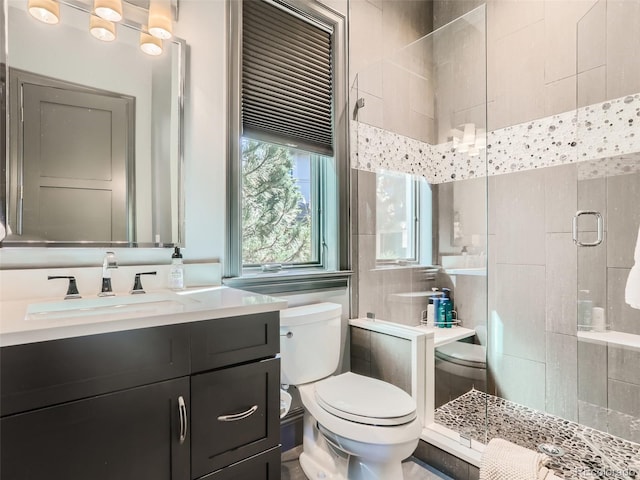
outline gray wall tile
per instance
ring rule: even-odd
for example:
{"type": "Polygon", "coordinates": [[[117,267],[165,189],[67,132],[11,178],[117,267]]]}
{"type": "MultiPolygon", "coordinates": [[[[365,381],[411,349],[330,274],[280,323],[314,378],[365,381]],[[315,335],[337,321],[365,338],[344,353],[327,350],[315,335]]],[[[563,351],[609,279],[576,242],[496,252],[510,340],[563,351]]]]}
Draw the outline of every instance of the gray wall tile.
{"type": "Polygon", "coordinates": [[[613,410],[609,410],[607,418],[608,426],[608,431],[609,433],[640,444],[640,423],[638,415],[632,415],[626,414],[613,410]]]}
{"type": "Polygon", "coordinates": [[[357,178],[357,187],[358,195],[357,199],[358,221],[358,234],[376,235],[376,173],[364,171],[359,171],[357,178]]]}
{"type": "MultiPolygon", "coordinates": [[[[578,348],[577,362],[578,372],[578,396],[579,400],[588,404],[603,407],[607,407],[607,348],[605,345],[592,343],[584,341],[578,341],[578,348]]],[[[589,411],[585,410],[585,415],[592,416],[589,411]]],[[[586,423],[592,426],[593,423],[586,423]]],[[[583,422],[582,417],[579,421],[583,422]]]]}
{"type": "Polygon", "coordinates": [[[606,40],[607,36],[606,13],[607,1],[599,1],[594,4],[577,24],[577,65],[579,74],[580,73],[606,64],[606,40]]]}
{"type": "MultiPolygon", "coordinates": [[[[608,353],[608,378],[637,385],[640,385],[640,351],[626,347],[620,347],[609,344],[608,353]]],[[[640,396],[638,400],[640,404],[640,396]]]]}
{"type": "Polygon", "coordinates": [[[547,255],[545,288],[546,294],[546,330],[566,334],[575,334],[577,323],[577,296],[576,292],[577,274],[577,249],[569,233],[547,233],[546,248],[547,255]]]}
{"type": "Polygon", "coordinates": [[[530,171],[498,176],[496,180],[495,199],[495,228],[497,244],[497,263],[545,265],[545,172],[541,170],[530,171]]]}
{"type": "Polygon", "coordinates": [[[640,385],[632,384],[609,379],[608,384],[608,405],[610,409],[618,412],[636,417],[640,417],[640,402],[637,401],[640,397],[640,385]]]}
{"type": "Polygon", "coordinates": [[[541,266],[523,265],[506,265],[498,264],[496,270],[498,277],[496,289],[496,302],[493,315],[500,319],[501,325],[493,325],[493,329],[500,328],[503,339],[502,350],[505,354],[539,362],[545,362],[545,268],[541,266]]]}
{"type": "Polygon", "coordinates": [[[537,362],[512,356],[504,355],[496,358],[493,364],[492,369],[497,386],[499,396],[523,405],[542,411],[545,409],[545,362],[537,362]]]}
{"type": "Polygon", "coordinates": [[[351,326],[350,329],[351,355],[352,363],[354,358],[361,359],[370,363],[371,357],[371,331],[356,327],[351,326]]]}
{"type": "Polygon", "coordinates": [[[577,209],[577,169],[575,165],[570,164],[568,165],[559,166],[544,169],[545,179],[545,224],[546,232],[571,232],[572,228],[572,219],[577,209]]]}
{"type": "Polygon", "coordinates": [[[603,65],[583,72],[578,74],[577,81],[577,107],[579,108],[594,104],[603,102],[607,100],[606,93],[606,66],[603,65]]]}
{"type": "Polygon", "coordinates": [[[411,393],[411,344],[410,340],[400,338],[375,332],[371,332],[371,376],[393,384],[404,390],[408,393],[411,393]]]}
{"type": "Polygon", "coordinates": [[[607,0],[607,27],[606,51],[607,67],[607,98],[615,98],[640,92],[640,35],[629,35],[629,32],[638,32],[640,28],[640,2],[624,0],[607,0]]]}
{"type": "Polygon", "coordinates": [[[468,480],[469,476],[469,466],[465,461],[426,442],[420,440],[417,448],[414,454],[415,457],[433,467],[439,471],[457,480],[468,480]]]}
{"type": "Polygon", "coordinates": [[[630,269],[607,268],[607,303],[608,307],[607,312],[607,321],[613,330],[640,335],[640,310],[633,308],[626,303],[624,297],[626,284],[630,269]]]}
{"type": "Polygon", "coordinates": [[[604,243],[597,247],[580,248],[576,247],[578,261],[577,266],[577,272],[578,280],[577,289],[579,293],[582,290],[589,290],[588,296],[592,301],[594,307],[604,307],[606,312],[607,302],[607,278],[606,255],[606,237],[604,243]]]}
{"type": "Polygon", "coordinates": [[[632,268],[634,262],[633,257],[640,224],[640,182],[640,173],[621,175],[607,178],[607,250],[607,263],[608,267],[632,268]]]}
{"type": "Polygon", "coordinates": [[[579,401],[579,423],[583,424],[602,431],[608,431],[608,417],[609,413],[607,408],[582,401],[579,401]]]}
{"type": "Polygon", "coordinates": [[[546,412],[574,421],[578,420],[577,394],[578,390],[578,376],[576,360],[577,356],[577,340],[575,336],[552,333],[547,333],[546,356],[546,412]]]}

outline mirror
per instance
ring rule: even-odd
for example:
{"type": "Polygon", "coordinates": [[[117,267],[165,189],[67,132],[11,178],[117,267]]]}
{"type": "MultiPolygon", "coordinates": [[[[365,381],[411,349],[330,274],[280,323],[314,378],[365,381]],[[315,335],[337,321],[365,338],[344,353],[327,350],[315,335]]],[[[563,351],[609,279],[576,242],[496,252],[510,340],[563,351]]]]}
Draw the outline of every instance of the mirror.
{"type": "Polygon", "coordinates": [[[7,130],[8,155],[4,163],[2,218],[6,231],[2,246],[90,246],[149,247],[181,245],[183,240],[182,123],[185,41],[174,38],[163,41],[163,53],[157,56],[147,55],[140,50],[140,25],[130,20],[116,24],[116,41],[102,42],[89,34],[90,4],[60,2],[60,22],[54,26],[40,22],[27,13],[27,0],[8,0],[7,23],[8,50],[4,76],[3,100],[9,115],[7,130]]]}

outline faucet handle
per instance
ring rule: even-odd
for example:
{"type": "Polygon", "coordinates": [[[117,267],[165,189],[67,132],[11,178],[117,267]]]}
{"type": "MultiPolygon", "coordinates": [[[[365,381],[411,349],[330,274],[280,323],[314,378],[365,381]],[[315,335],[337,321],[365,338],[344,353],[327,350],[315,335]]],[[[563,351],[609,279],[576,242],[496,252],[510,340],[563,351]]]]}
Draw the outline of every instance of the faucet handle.
{"type": "Polygon", "coordinates": [[[132,294],[142,294],[146,293],[143,288],[142,285],[140,277],[142,275],[155,275],[157,274],[156,270],[151,272],[144,272],[136,273],[135,276],[134,285],[131,291],[129,292],[132,294]]]}
{"type": "Polygon", "coordinates": [[[48,276],[48,280],[57,279],[68,279],[69,281],[67,292],[64,299],[73,299],[82,298],[78,291],[77,286],[76,280],[74,276],[48,276]]]}

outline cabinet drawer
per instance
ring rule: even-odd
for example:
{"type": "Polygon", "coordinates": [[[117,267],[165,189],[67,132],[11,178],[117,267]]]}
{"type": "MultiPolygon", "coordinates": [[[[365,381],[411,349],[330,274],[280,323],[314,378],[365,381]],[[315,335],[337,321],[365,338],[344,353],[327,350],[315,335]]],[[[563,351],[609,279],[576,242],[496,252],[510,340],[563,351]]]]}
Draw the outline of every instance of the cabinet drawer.
{"type": "Polygon", "coordinates": [[[193,323],[191,326],[192,372],[199,372],[258,359],[275,356],[279,351],[279,311],[246,315],[193,323]]]}
{"type": "Polygon", "coordinates": [[[183,325],[168,326],[63,339],[44,342],[4,347],[0,351],[0,411],[2,416],[89,397],[96,395],[187,375],[189,374],[189,341],[188,328],[183,325]]]}
{"type": "Polygon", "coordinates": [[[191,420],[192,478],[198,478],[280,444],[279,400],[280,367],[278,358],[266,360],[192,376],[191,384],[191,420]]]}
{"type": "Polygon", "coordinates": [[[250,458],[201,478],[200,480],[273,480],[280,479],[281,467],[281,456],[280,447],[276,447],[268,451],[250,458]]]}

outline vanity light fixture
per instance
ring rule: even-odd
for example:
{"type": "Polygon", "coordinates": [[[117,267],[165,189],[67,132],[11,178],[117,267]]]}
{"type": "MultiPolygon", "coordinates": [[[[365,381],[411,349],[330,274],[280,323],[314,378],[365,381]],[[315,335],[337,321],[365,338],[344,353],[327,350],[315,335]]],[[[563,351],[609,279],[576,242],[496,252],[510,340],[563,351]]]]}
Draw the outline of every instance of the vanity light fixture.
{"type": "Polygon", "coordinates": [[[148,27],[148,32],[153,36],[162,39],[167,39],[171,38],[172,34],[171,5],[169,0],[150,0],[149,8],[148,27]]]}
{"type": "Polygon", "coordinates": [[[116,28],[114,23],[110,21],[104,19],[95,15],[91,15],[90,20],[90,33],[96,38],[102,41],[109,42],[115,40],[116,36],[116,28]]]}
{"type": "Polygon", "coordinates": [[[33,17],[44,23],[51,24],[58,24],[60,17],[60,7],[58,2],[53,0],[28,0],[28,11],[33,17]]]}
{"type": "Polygon", "coordinates": [[[94,11],[97,16],[109,21],[114,22],[118,22],[122,20],[123,16],[123,9],[121,0],[95,0],[94,5],[94,11]]]}
{"type": "Polygon", "coordinates": [[[162,46],[162,40],[147,33],[141,31],[140,40],[140,47],[143,52],[149,55],[156,56],[160,55],[163,51],[162,46]]]}

